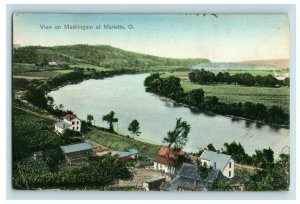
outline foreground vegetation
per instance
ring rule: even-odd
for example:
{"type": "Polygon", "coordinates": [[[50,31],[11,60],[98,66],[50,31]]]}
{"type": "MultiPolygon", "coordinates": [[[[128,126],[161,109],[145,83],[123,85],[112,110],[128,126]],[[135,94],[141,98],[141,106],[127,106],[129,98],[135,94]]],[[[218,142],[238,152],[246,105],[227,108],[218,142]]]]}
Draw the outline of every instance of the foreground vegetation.
{"type": "MultiPolygon", "coordinates": [[[[138,190],[134,188],[124,189],[111,189],[107,186],[112,184],[118,179],[130,179],[131,175],[126,166],[130,165],[130,163],[126,164],[109,155],[98,157],[90,157],[88,162],[80,165],[65,165],[59,146],[62,145],[80,142],[72,140],[73,133],[64,134],[60,136],[54,133],[53,128],[53,124],[54,120],[41,111],[20,102],[15,101],[14,105],[13,114],[13,187],[16,189],[36,189],[40,188],[45,189],[53,188],[66,189],[82,189],[117,190],[138,190]],[[40,161],[36,161],[31,158],[34,151],[43,151],[44,156],[44,160],[40,161]]],[[[255,166],[261,168],[255,173],[249,174],[245,172],[240,175],[247,175],[244,179],[246,190],[253,191],[268,191],[287,190],[289,187],[289,155],[282,155],[276,160],[274,157],[274,152],[270,149],[256,150],[255,154],[250,156],[244,150],[243,145],[233,142],[224,144],[224,148],[220,150],[216,150],[212,144],[207,145],[207,149],[213,151],[221,151],[222,153],[231,155],[237,163],[255,166]]],[[[83,127],[85,138],[115,150],[127,150],[131,148],[138,148],[141,163],[145,165],[151,165],[161,146],[139,141],[132,138],[114,133],[110,133],[108,129],[97,127],[82,121],[85,127],[83,127]]],[[[184,145],[187,140],[186,132],[189,128],[188,124],[181,126],[180,118],[174,130],[169,132],[168,135],[164,140],[168,145],[176,147],[184,145]],[[176,139],[178,136],[186,139],[176,139]]],[[[220,182],[213,185],[212,190],[228,190],[229,186],[220,182]]],[[[202,150],[194,156],[201,155],[202,150]]]]}
{"type": "Polygon", "coordinates": [[[27,107],[21,103],[14,103],[13,110],[13,141],[12,145],[13,153],[13,188],[18,189],[55,188],[66,188],[70,189],[79,188],[101,188],[113,182],[117,179],[130,179],[131,175],[123,162],[112,156],[108,155],[100,158],[91,156],[88,162],[79,166],[75,166],[72,168],[65,168],[64,158],[60,149],[61,145],[77,143],[84,140],[73,139],[71,134],[58,135],[54,133],[53,125],[54,121],[48,118],[43,114],[27,107]],[[32,158],[34,151],[42,151],[45,159],[41,161],[34,161],[32,158]]]}

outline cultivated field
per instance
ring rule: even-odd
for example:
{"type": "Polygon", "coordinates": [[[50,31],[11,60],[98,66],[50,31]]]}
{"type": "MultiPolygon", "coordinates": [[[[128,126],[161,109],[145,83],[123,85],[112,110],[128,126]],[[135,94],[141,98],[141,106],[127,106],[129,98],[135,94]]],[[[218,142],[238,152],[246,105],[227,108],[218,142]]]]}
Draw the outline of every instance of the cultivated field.
{"type": "Polygon", "coordinates": [[[16,76],[20,78],[21,77],[25,78],[30,77],[35,77],[47,79],[50,78],[54,78],[58,76],[59,75],[68,73],[74,71],[72,70],[56,70],[52,71],[46,71],[30,72],[24,72],[14,73],[13,76],[16,76]]]}
{"type": "Polygon", "coordinates": [[[157,145],[147,143],[130,138],[129,138],[125,136],[117,135],[106,132],[104,132],[95,128],[93,130],[86,134],[85,133],[85,137],[93,141],[94,142],[101,144],[106,147],[117,150],[124,150],[129,149],[134,147],[138,149],[139,151],[139,155],[143,157],[147,157],[150,161],[154,160],[161,147],[157,145]]]}
{"type": "MultiPolygon", "coordinates": [[[[248,101],[254,103],[261,103],[268,107],[274,105],[281,106],[285,112],[289,112],[289,103],[290,93],[289,87],[272,88],[266,87],[250,86],[252,87],[229,84],[219,84],[203,85],[192,83],[188,80],[181,80],[181,84],[185,91],[190,91],[190,90],[202,88],[205,92],[205,96],[217,96],[220,101],[227,103],[241,102],[244,103],[248,101]]],[[[166,73],[161,76],[163,77],[167,77],[172,75],[180,77],[187,77],[188,72],[174,72],[172,73],[166,73]]],[[[262,72],[267,72],[266,70],[262,72]]]]}

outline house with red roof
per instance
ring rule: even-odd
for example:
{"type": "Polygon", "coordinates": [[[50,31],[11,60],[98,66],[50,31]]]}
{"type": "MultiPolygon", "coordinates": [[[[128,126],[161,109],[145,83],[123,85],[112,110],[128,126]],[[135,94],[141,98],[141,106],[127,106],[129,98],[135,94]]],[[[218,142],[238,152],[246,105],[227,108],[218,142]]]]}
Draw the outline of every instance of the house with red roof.
{"type": "Polygon", "coordinates": [[[81,122],[79,118],[74,114],[68,113],[70,114],[65,115],[62,121],[58,121],[58,122],[54,124],[55,128],[55,131],[61,134],[62,134],[65,129],[69,129],[71,130],[80,132],[81,130],[81,122]]]}
{"type": "Polygon", "coordinates": [[[162,171],[166,173],[169,173],[174,175],[181,164],[181,162],[184,157],[186,153],[181,149],[172,149],[165,146],[161,148],[158,155],[154,161],[154,170],[162,171]]]}

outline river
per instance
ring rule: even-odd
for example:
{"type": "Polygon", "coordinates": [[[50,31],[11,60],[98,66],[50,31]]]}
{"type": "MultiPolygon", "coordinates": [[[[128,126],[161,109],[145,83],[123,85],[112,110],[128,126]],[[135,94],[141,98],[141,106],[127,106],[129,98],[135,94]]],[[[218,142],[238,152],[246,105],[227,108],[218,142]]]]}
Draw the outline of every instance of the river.
{"type": "Polygon", "coordinates": [[[186,121],[191,125],[191,130],[189,135],[189,139],[184,149],[189,152],[195,152],[211,143],[217,148],[221,148],[225,142],[229,143],[234,141],[239,142],[243,145],[248,154],[253,154],[256,149],[261,149],[271,147],[275,153],[275,158],[285,146],[289,146],[289,129],[283,128],[272,128],[268,125],[258,125],[245,120],[232,120],[232,118],[218,115],[214,116],[209,116],[202,113],[194,113],[188,108],[179,105],[150,93],[145,92],[143,81],[150,74],[137,74],[135,75],[125,75],[99,80],[90,79],[77,84],[71,84],[49,93],[54,99],[54,103],[58,105],[63,104],[65,110],[71,110],[75,112],[80,119],[86,120],[87,114],[92,114],[95,120],[95,124],[104,127],[108,127],[107,123],[102,120],[102,116],[113,110],[119,121],[115,126],[115,130],[121,134],[130,135],[127,129],[130,122],[134,119],[139,120],[141,134],[138,139],[157,144],[161,144],[163,138],[169,130],[173,130],[175,126],[176,118],[181,118],[186,121]]]}

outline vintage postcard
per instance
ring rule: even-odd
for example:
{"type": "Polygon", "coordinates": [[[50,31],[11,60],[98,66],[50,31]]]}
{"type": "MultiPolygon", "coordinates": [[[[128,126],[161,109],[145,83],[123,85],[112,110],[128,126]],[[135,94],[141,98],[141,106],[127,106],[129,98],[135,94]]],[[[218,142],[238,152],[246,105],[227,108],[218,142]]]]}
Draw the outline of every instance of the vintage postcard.
{"type": "Polygon", "coordinates": [[[228,14],[206,13],[168,14],[129,14],[13,13],[12,89],[13,93],[12,108],[12,185],[17,190],[154,191],[288,191],[290,187],[290,32],[289,16],[285,14],[228,14]]]}

